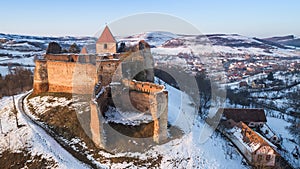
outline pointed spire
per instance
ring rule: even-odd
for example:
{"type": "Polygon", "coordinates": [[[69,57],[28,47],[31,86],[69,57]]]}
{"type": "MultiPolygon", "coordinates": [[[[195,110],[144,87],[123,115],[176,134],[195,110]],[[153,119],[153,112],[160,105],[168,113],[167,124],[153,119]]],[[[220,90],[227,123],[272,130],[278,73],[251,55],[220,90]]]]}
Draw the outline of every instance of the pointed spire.
{"type": "Polygon", "coordinates": [[[111,42],[112,43],[116,43],[116,41],[110,30],[108,26],[106,26],[101,35],[97,41],[97,43],[103,43],[103,42],[107,43],[111,42]]]}
{"type": "Polygon", "coordinates": [[[87,48],[84,46],[81,50],[81,52],[79,53],[84,54],[88,54],[87,48]]]}

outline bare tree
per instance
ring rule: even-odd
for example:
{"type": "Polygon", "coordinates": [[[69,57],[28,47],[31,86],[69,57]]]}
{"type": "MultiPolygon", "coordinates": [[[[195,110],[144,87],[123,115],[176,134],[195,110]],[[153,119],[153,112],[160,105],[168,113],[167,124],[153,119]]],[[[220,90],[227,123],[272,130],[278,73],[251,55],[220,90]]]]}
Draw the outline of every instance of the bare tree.
{"type": "Polygon", "coordinates": [[[21,127],[20,126],[18,122],[18,119],[17,114],[18,116],[15,103],[14,95],[12,95],[13,101],[13,113],[15,117],[17,128],[21,127]]]}

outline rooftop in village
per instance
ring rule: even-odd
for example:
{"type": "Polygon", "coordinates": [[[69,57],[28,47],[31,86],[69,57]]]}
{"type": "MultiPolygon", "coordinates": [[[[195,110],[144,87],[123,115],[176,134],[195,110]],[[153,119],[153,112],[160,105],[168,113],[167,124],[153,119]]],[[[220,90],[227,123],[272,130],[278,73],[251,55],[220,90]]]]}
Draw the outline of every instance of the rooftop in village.
{"type": "Polygon", "coordinates": [[[240,122],[239,122],[229,131],[232,132],[235,137],[236,137],[244,144],[246,148],[252,152],[254,152],[260,148],[262,146],[266,145],[272,147],[272,146],[259,135],[245,124],[246,123],[240,122]]]}

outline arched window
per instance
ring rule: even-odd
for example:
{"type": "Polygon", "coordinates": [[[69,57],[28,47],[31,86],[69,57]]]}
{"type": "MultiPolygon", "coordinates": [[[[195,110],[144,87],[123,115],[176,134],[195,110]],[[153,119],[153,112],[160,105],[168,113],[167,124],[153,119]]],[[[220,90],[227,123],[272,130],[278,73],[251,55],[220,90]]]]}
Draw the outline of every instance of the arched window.
{"type": "Polygon", "coordinates": [[[107,49],[107,44],[104,44],[104,49],[107,49]]]}

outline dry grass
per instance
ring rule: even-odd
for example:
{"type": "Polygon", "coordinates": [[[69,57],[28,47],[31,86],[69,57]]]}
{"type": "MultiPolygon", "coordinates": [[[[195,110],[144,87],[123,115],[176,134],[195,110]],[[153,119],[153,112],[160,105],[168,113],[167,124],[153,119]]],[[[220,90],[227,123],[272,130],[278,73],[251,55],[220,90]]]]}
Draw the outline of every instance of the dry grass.
{"type": "Polygon", "coordinates": [[[1,169],[10,169],[29,168],[35,169],[42,168],[54,168],[58,166],[56,162],[52,159],[47,159],[42,157],[42,155],[33,155],[27,150],[25,149],[17,152],[13,152],[9,150],[6,150],[1,153],[0,154],[0,163],[1,169]]]}

